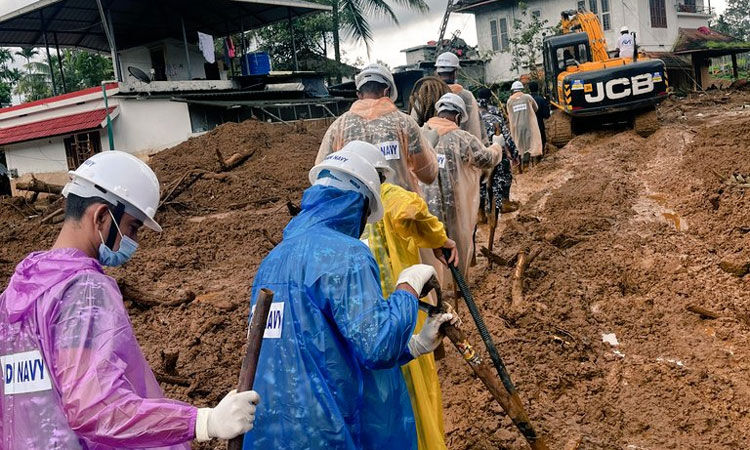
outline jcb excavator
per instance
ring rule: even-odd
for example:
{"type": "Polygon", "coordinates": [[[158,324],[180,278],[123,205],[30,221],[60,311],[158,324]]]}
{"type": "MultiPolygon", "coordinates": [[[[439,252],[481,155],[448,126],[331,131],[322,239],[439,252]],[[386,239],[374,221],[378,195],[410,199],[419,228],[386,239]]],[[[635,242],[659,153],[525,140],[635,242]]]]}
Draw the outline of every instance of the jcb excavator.
{"type": "Polygon", "coordinates": [[[564,11],[561,15],[561,27],[564,34],[545,37],[543,43],[543,55],[546,84],[545,89],[555,107],[560,110],[554,113],[547,132],[550,142],[556,145],[563,145],[571,139],[574,132],[581,128],[587,118],[597,117],[597,122],[607,123],[629,121],[640,136],[648,136],[659,128],[654,106],[667,97],[668,82],[664,62],[658,59],[649,59],[638,55],[637,44],[632,58],[610,58],[607,53],[607,44],[597,15],[590,12],[580,11],[564,11]]]}

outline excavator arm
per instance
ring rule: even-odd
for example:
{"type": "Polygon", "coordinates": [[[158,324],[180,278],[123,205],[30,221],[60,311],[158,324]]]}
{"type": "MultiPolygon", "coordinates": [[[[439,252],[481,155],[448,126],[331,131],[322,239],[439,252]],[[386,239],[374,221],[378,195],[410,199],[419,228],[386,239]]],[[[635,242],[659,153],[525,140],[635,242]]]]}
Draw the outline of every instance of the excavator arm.
{"type": "Polygon", "coordinates": [[[583,11],[571,12],[563,12],[561,22],[561,28],[564,34],[582,31],[587,33],[589,40],[593,61],[606,61],[609,57],[607,53],[607,45],[600,22],[597,15],[589,11],[583,11]]]}

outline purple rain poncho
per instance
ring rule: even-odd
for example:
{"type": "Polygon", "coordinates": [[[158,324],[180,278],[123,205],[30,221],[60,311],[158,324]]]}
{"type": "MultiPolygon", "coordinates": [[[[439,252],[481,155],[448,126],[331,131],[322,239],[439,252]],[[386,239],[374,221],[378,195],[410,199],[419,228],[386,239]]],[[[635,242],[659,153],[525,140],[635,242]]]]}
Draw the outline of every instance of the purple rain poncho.
{"type": "Polygon", "coordinates": [[[195,434],[196,408],[187,404],[165,398],[137,343],[115,279],[104,274],[98,262],[77,249],[58,249],[52,251],[32,253],[18,265],[6,291],[0,294],[0,366],[3,372],[0,387],[0,448],[5,450],[62,448],[69,449],[155,448],[189,449],[195,434]]]}

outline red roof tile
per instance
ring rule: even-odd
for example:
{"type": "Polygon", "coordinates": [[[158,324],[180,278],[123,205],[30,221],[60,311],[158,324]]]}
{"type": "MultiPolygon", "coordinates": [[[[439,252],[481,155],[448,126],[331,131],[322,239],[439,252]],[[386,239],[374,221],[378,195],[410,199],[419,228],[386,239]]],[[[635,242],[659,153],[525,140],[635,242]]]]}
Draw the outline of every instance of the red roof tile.
{"type": "MultiPolygon", "coordinates": [[[[102,92],[102,88],[99,86],[85,89],[55,96],[21,104],[3,108],[0,108],[0,114],[12,111],[55,102],[101,92],[102,92]]],[[[119,84],[117,83],[107,83],[106,88],[109,92],[109,90],[118,88],[119,84]]]]}
{"type": "MultiPolygon", "coordinates": [[[[106,113],[104,108],[93,110],[39,121],[7,128],[0,129],[0,145],[21,142],[36,139],[60,135],[100,127],[103,122],[106,118],[106,113]]],[[[117,107],[109,107],[109,113],[112,114],[117,107]]]]}

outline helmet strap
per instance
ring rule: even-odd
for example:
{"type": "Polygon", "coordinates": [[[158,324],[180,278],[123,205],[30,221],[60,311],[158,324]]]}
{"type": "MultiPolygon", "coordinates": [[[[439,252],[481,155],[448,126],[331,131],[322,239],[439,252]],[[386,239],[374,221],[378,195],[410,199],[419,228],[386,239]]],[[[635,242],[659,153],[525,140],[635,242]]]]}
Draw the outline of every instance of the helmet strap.
{"type": "Polygon", "coordinates": [[[125,206],[122,202],[117,202],[115,206],[114,211],[110,211],[113,217],[113,223],[110,224],[108,235],[105,244],[110,249],[114,250],[113,246],[114,246],[117,236],[119,232],[119,225],[124,214],[125,210],[125,206]]]}

